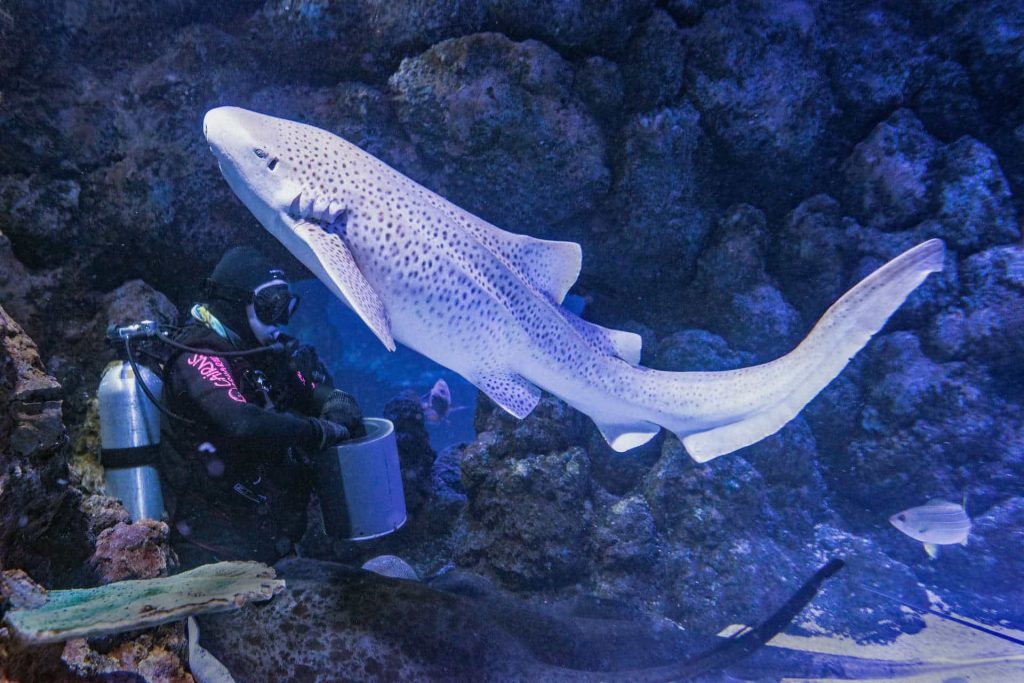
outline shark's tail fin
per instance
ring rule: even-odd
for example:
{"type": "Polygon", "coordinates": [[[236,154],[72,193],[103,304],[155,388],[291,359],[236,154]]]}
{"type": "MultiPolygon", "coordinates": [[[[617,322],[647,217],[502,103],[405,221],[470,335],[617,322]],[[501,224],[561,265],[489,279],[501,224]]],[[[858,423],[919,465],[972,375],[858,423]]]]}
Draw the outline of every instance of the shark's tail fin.
{"type": "Polygon", "coordinates": [[[702,431],[678,434],[687,450],[696,461],[704,462],[754,443],[778,431],[829,383],[884,324],[907,297],[929,274],[943,268],[944,243],[933,238],[903,253],[868,276],[831,306],[799,346],[786,356],[765,365],[737,371],[737,389],[746,388],[753,390],[759,382],[783,383],[784,392],[771,392],[771,402],[748,413],[736,420],[702,431]]]}

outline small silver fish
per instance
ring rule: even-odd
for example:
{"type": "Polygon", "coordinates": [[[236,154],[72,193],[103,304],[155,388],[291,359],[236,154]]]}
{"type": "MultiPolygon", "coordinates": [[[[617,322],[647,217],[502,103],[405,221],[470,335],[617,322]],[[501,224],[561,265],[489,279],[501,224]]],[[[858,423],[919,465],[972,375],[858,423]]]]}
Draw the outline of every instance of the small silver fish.
{"type": "Polygon", "coordinates": [[[963,505],[939,499],[934,499],[921,506],[910,508],[891,516],[889,520],[891,524],[904,534],[923,543],[925,550],[932,559],[937,558],[938,546],[958,544],[966,546],[972,523],[963,505]]]}
{"type": "Polygon", "coordinates": [[[442,378],[437,380],[428,395],[429,405],[442,420],[446,416],[451,406],[451,397],[450,390],[445,380],[442,378]]]}
{"type": "Polygon", "coordinates": [[[465,406],[453,406],[450,390],[445,380],[442,378],[437,380],[429,392],[420,398],[421,405],[424,411],[424,416],[428,423],[437,424],[442,422],[453,412],[463,409],[465,406]]]}

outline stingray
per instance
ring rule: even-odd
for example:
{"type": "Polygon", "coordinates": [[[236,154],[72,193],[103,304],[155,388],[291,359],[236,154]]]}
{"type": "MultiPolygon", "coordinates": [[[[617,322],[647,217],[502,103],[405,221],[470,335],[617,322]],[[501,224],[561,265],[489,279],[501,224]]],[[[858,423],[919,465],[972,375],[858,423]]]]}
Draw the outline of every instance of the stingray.
{"type": "Polygon", "coordinates": [[[495,681],[535,680],[554,681],[684,681],[738,662],[776,635],[811,601],[823,582],[843,565],[835,559],[821,569],[762,625],[693,654],[694,641],[669,620],[619,616],[571,607],[545,608],[505,595],[481,579],[462,574],[446,576],[429,584],[392,578],[338,564],[297,558],[280,561],[275,568],[288,587],[272,601],[230,613],[200,617],[201,646],[225,665],[238,683],[253,681],[495,681]]]}

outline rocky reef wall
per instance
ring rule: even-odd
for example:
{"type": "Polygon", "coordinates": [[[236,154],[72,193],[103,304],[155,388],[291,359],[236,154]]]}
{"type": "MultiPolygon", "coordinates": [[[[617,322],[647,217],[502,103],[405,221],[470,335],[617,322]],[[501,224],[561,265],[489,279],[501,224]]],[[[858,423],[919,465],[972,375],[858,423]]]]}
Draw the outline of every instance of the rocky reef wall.
{"type": "MultiPolygon", "coordinates": [[[[621,456],[610,452],[585,418],[549,399],[523,424],[478,405],[478,441],[433,457],[420,437],[407,438],[419,522],[387,548],[433,570],[447,562],[477,569],[524,593],[588,592],[638,603],[705,631],[755,616],[828,554],[850,558],[847,584],[822,598],[825,626],[868,639],[913,627],[914,619],[858,589],[865,584],[923,602],[925,586],[974,618],[1024,624],[1020,576],[1021,480],[1024,467],[1024,249],[1020,244],[1024,188],[1024,9],[1009,0],[931,3],[738,0],[613,2],[464,0],[88,2],[0,0],[0,302],[40,344],[26,367],[47,380],[26,395],[6,384],[0,562],[52,583],[71,582],[94,550],[74,487],[61,489],[60,410],[77,437],[108,353],[99,339],[106,323],[145,313],[170,321],[226,246],[245,242],[276,254],[303,272],[230,194],[200,133],[204,112],[228,103],[312,123],[341,135],[461,206],[508,230],[581,242],[585,265],[576,292],[588,298],[588,318],[644,336],[644,364],[666,370],[725,369],[768,360],[790,348],[845,289],[901,250],[932,236],[949,245],[948,268],[917,291],[881,334],[800,417],[766,441],[704,466],[692,463],[672,437],[621,456]],[[965,496],[978,534],[934,562],[886,522],[890,513],[932,498],[965,496]],[[50,557],[48,532],[80,536],[76,553],[50,557]],[[21,518],[32,534],[10,537],[21,518]]],[[[416,407],[397,407],[412,425],[416,407]]]]}

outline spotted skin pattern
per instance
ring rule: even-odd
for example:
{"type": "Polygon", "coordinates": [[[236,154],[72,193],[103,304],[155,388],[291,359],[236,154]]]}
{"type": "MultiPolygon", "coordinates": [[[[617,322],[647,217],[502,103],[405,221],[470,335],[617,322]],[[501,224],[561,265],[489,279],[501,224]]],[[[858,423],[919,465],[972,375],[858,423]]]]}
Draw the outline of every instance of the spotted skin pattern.
{"type": "Polygon", "coordinates": [[[340,298],[352,307],[390,350],[401,342],[465,377],[506,410],[521,419],[530,413],[544,389],[593,418],[612,447],[622,452],[646,442],[664,426],[681,438],[692,456],[702,462],[755,442],[780,429],[841,370],[921,281],[942,266],[943,244],[935,239],[913,248],[871,275],[834,305],[797,349],[772,363],[725,372],[665,372],[639,367],[640,337],[587,323],[559,305],[580,271],[581,251],[577,244],[542,240],[506,232],[457,207],[339,137],[318,128],[233,107],[211,109],[204,122],[205,135],[230,186],[263,225],[340,298]]]}

